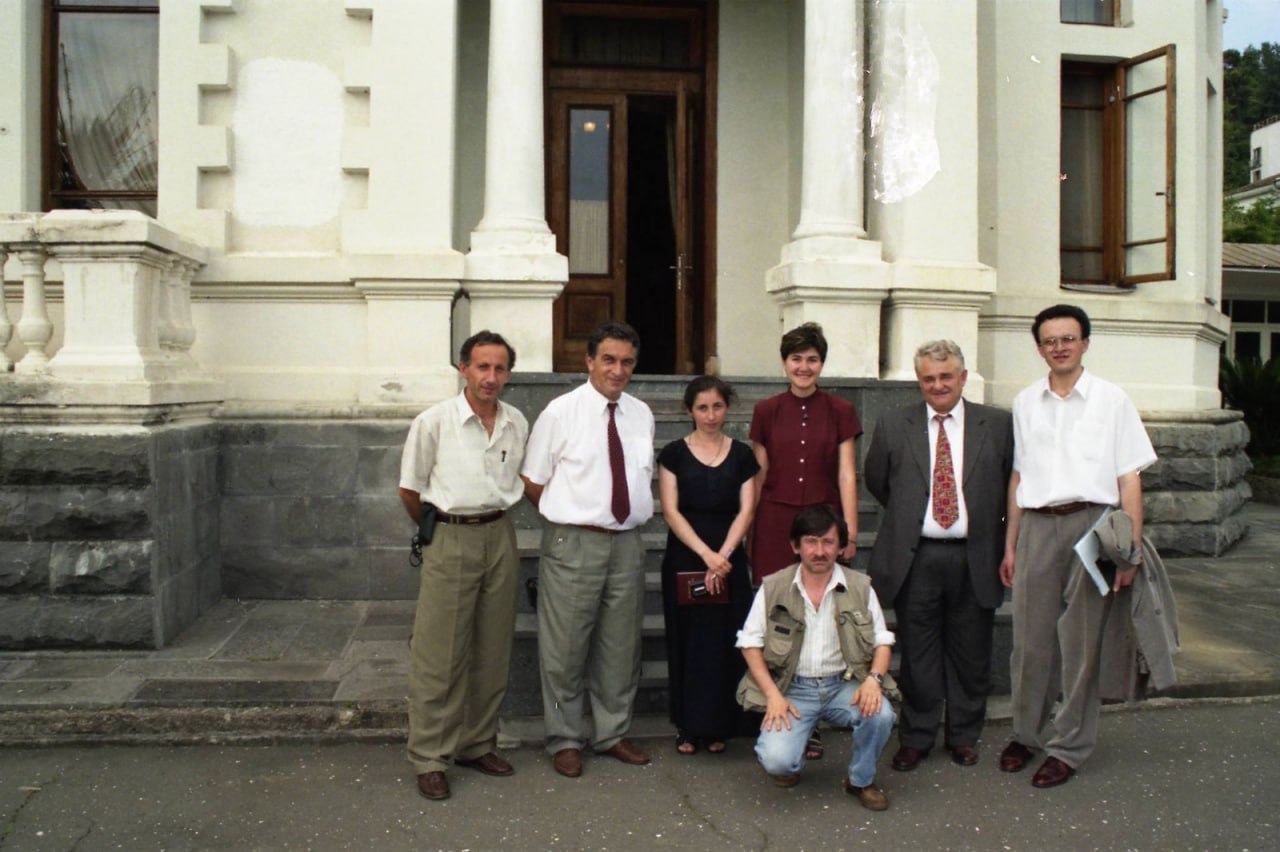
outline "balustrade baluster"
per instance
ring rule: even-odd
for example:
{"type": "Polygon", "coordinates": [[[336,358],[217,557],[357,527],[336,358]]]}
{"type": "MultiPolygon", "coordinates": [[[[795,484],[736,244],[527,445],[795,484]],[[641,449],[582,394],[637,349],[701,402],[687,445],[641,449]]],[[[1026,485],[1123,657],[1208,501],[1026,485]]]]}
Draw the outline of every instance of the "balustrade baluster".
{"type": "Polygon", "coordinates": [[[28,246],[19,248],[17,255],[22,266],[23,288],[23,312],[17,326],[18,335],[28,351],[15,366],[15,371],[21,373],[45,373],[49,371],[49,356],[45,350],[52,336],[53,326],[48,317],[45,299],[45,281],[44,268],[47,255],[43,248],[38,246],[28,246]]]}

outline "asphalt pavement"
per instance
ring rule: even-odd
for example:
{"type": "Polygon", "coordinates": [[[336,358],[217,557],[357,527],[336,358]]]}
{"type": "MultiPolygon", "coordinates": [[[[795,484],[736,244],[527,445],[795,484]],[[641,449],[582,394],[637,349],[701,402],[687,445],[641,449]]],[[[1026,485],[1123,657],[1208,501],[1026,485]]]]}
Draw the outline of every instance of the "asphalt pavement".
{"type": "Polygon", "coordinates": [[[780,790],[760,774],[747,740],[734,740],[724,755],[679,756],[669,737],[644,740],[656,759],[647,767],[630,767],[608,758],[588,758],[583,778],[567,780],[555,774],[542,750],[527,748],[508,753],[517,771],[512,778],[490,778],[462,768],[451,771],[453,798],[433,803],[419,797],[401,747],[390,743],[12,748],[0,751],[0,850],[416,849],[487,850],[779,849],[1134,850],[1260,850],[1280,847],[1280,698],[1160,700],[1141,709],[1104,713],[1098,750],[1069,783],[1044,791],[1030,786],[1031,769],[1011,775],[998,770],[998,751],[1009,734],[1006,723],[992,723],[984,736],[981,761],[975,767],[957,767],[938,750],[911,773],[894,772],[883,756],[878,781],[890,798],[890,810],[872,814],[840,789],[849,751],[848,734],[829,732],[826,758],[808,764],[797,787],[780,790]]]}

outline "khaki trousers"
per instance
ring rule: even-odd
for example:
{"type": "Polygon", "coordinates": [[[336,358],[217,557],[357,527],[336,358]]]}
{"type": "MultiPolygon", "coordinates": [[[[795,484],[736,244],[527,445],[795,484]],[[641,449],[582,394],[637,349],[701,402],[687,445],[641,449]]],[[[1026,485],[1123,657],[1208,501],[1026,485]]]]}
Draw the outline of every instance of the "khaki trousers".
{"type": "Polygon", "coordinates": [[[1096,744],[1100,709],[1099,681],[1103,626],[1115,594],[1100,595],[1072,548],[1102,513],[1102,507],[1062,516],[1023,512],[1017,545],[1013,597],[1013,648],[1011,659],[1013,739],[1025,745],[1040,748],[1074,768],[1084,763],[1096,744]],[[1063,698],[1050,724],[1050,714],[1060,690],[1063,698]]]}
{"type": "Polygon", "coordinates": [[[567,748],[582,748],[587,740],[584,722],[584,690],[589,698],[594,732],[590,745],[599,752],[612,747],[629,729],[639,681],[644,594],[643,547],[637,530],[611,535],[571,526],[547,523],[543,533],[539,568],[538,641],[548,754],[567,748]]]}
{"type": "Polygon", "coordinates": [[[495,749],[499,709],[507,687],[516,606],[518,559],[514,528],[508,516],[485,525],[437,524],[431,545],[424,549],[420,587],[411,646],[408,756],[418,772],[444,771],[453,760],[471,760],[495,749]]]}

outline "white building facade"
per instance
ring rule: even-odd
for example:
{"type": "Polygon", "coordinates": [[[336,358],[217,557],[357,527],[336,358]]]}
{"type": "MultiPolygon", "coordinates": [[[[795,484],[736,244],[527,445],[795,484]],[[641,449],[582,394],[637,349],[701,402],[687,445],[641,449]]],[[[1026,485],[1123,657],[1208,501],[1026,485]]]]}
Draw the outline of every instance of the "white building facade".
{"type": "MultiPolygon", "coordinates": [[[[0,0],[0,248],[12,321],[0,325],[12,373],[4,410],[9,422],[57,432],[75,420],[151,429],[161,409],[166,423],[211,429],[215,446],[246,438],[256,423],[382,424],[391,435],[415,411],[456,392],[455,345],[475,329],[498,329],[516,345],[522,374],[579,370],[586,331],[606,317],[630,320],[645,340],[641,373],[776,376],[779,333],[807,319],[823,322],[832,345],[826,375],[871,381],[913,379],[913,350],[928,338],[952,337],[969,355],[971,397],[1002,405],[1045,370],[1029,335],[1031,317],[1051,303],[1079,303],[1095,321],[1089,367],[1125,387],[1154,429],[1191,430],[1197,446],[1236,447],[1239,424],[1220,407],[1216,368],[1229,323],[1221,313],[1221,2],[1022,0],[635,0],[163,0],[157,11],[79,10],[74,3],[0,0]],[[131,104],[130,129],[154,122],[152,165],[118,176],[89,162],[125,155],[72,121],[96,96],[102,124],[131,104]],[[125,79],[118,41],[83,47],[89,13],[155,44],[154,92],[125,79]],[[129,91],[133,100],[83,87],[86,76],[129,91]],[[112,209],[46,214],[52,206],[112,209]]],[[[1213,551],[1239,536],[1230,519],[1245,497],[1225,449],[1185,521],[1203,526],[1213,551]]],[[[391,530],[394,489],[360,466],[332,493],[367,526],[391,530]]],[[[252,512],[257,494],[224,458],[220,482],[223,590],[237,511],[252,512]]],[[[360,584],[306,586],[346,597],[379,587],[372,565],[360,584]]],[[[290,593],[292,570],[284,558],[277,583],[249,584],[248,592],[290,593]]],[[[335,545],[364,560],[360,531],[335,545]]],[[[280,500],[257,506],[285,523],[280,500]]]]}

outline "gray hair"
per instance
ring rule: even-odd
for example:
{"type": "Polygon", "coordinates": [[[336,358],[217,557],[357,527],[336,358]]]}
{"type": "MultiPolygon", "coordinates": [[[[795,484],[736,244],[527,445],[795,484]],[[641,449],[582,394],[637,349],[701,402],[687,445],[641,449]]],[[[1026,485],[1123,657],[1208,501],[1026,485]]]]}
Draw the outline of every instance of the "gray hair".
{"type": "Polygon", "coordinates": [[[914,366],[918,369],[924,359],[928,358],[933,360],[944,361],[951,357],[958,359],[961,371],[965,369],[965,358],[960,346],[950,339],[939,339],[924,343],[916,351],[914,358],[914,366]]]}

